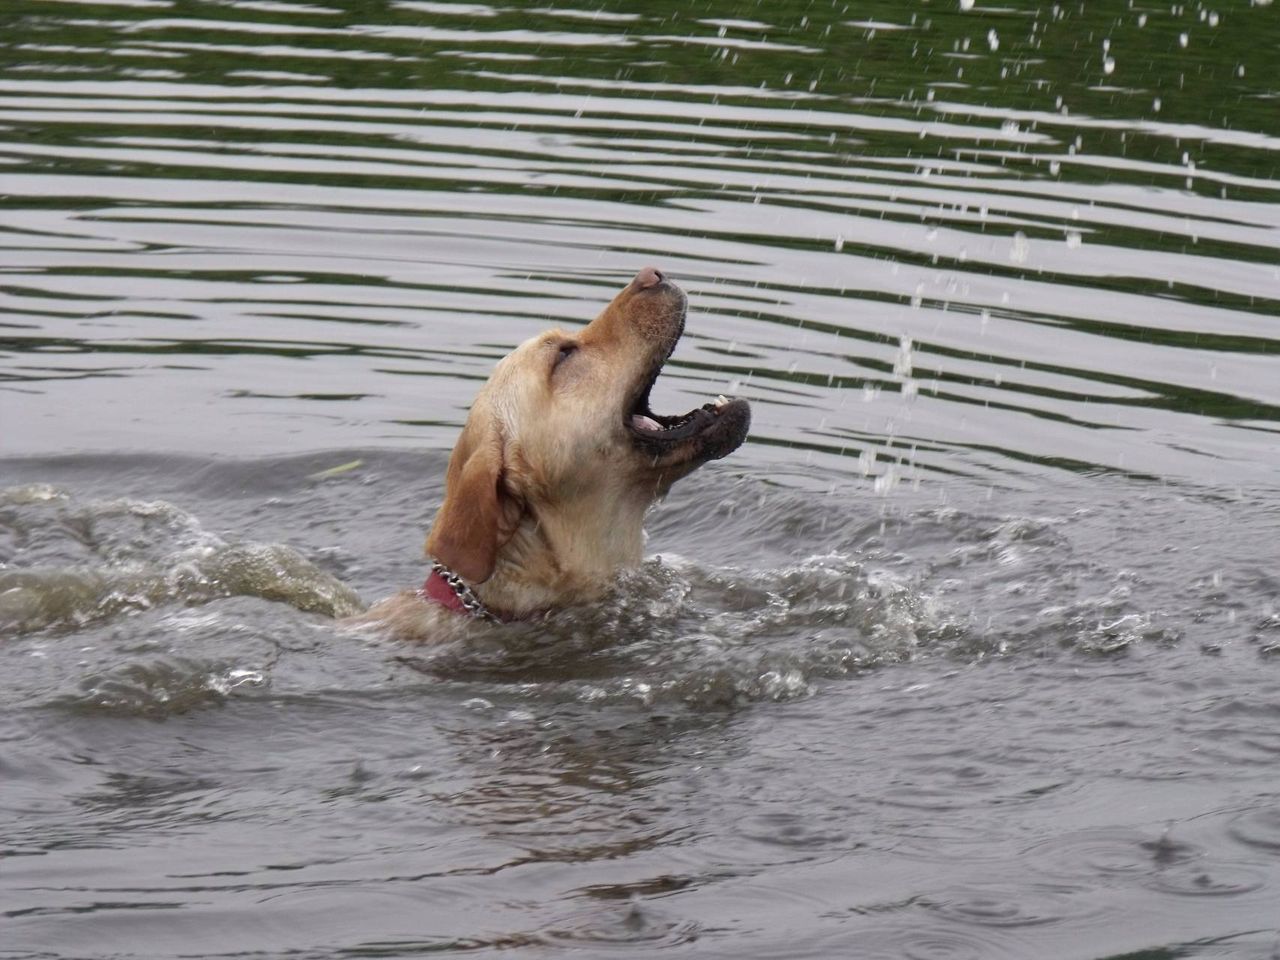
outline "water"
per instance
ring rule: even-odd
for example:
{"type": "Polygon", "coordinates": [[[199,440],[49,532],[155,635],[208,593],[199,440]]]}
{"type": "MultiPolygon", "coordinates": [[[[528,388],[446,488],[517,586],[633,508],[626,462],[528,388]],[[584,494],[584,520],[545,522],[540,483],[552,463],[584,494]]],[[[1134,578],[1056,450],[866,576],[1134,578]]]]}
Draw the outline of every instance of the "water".
{"type": "Polygon", "coordinates": [[[1280,409],[1279,13],[1268,3],[1203,6],[717,3],[648,6],[9,0],[0,11],[0,652],[0,956],[9,957],[660,955],[711,957],[1268,958],[1280,953],[1279,661],[1280,409]],[[581,325],[645,262],[668,269],[690,294],[689,331],[655,392],[655,409],[685,410],[723,392],[752,399],[754,432],[745,448],[682,482],[650,521],[649,560],[600,605],[434,649],[338,631],[331,618],[422,579],[421,538],[439,500],[446,455],[479,382],[512,344],[552,324],[581,325]]]}

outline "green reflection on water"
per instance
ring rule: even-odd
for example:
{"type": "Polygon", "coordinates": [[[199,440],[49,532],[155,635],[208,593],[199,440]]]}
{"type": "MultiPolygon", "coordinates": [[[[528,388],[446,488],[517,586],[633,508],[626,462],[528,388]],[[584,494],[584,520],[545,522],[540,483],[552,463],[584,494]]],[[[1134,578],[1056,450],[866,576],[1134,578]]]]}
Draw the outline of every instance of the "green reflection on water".
{"type": "MultiPolygon", "coordinates": [[[[278,5],[269,12],[239,5],[177,2],[158,7],[9,0],[0,17],[0,78],[11,81],[83,80],[210,85],[250,100],[291,101],[290,88],[317,84],[341,90],[470,91],[491,97],[528,92],[592,94],[587,112],[608,116],[610,99],[622,93],[689,104],[768,105],[875,116],[953,117],[981,107],[988,125],[1007,118],[1061,137],[1077,116],[1117,124],[1080,128],[1080,151],[1176,165],[1188,148],[1203,167],[1240,176],[1270,178],[1275,173],[1274,150],[1252,150],[1228,136],[1232,131],[1277,132],[1280,64],[1273,41],[1280,36],[1280,15],[1268,8],[1236,7],[1209,21],[1204,10],[1122,8],[1119,4],[1061,5],[1026,3],[963,12],[955,3],[766,4],[654,2],[638,17],[630,3],[592,3],[593,17],[547,9],[543,3],[462,6],[457,16],[404,3],[349,0],[333,5],[278,5]],[[1195,126],[1180,138],[1171,125],[1195,126]]],[[[143,118],[136,125],[32,124],[17,139],[32,143],[155,133],[143,118]]],[[[881,135],[856,145],[860,156],[946,156],[953,145],[945,136],[929,135],[909,150],[897,136],[881,135]]],[[[838,158],[849,146],[800,120],[790,129],[803,137],[803,149],[838,158]]],[[[1072,168],[1072,177],[1115,181],[1115,169],[1072,168]]],[[[310,143],[311,137],[280,131],[272,139],[310,143]]],[[[326,138],[328,143],[369,143],[364,135],[326,138]]],[[[173,136],[196,136],[200,126],[170,128],[173,136]]],[[[230,145],[249,134],[218,130],[230,145]]],[[[613,136],[636,136],[620,122],[613,136]]]]}

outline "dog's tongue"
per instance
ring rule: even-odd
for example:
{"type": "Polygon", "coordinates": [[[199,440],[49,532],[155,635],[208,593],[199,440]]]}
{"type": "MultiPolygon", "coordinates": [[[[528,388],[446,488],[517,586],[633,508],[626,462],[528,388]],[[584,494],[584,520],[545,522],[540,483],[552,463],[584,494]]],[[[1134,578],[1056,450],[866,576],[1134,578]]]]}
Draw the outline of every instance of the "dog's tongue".
{"type": "Polygon", "coordinates": [[[648,416],[635,414],[637,415],[632,415],[631,421],[632,425],[635,429],[649,431],[660,431],[662,428],[660,424],[648,416]]]}

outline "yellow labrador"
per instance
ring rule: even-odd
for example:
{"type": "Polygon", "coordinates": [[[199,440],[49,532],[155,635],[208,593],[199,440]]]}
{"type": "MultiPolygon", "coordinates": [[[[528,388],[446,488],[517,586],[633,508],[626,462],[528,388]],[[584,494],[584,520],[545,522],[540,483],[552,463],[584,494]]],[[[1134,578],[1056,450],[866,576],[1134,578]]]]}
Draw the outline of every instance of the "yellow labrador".
{"type": "Polygon", "coordinates": [[[424,588],[386,598],[358,619],[400,636],[430,639],[440,636],[445,621],[465,622],[467,615],[494,620],[517,620],[600,598],[622,569],[636,566],[642,558],[644,513],[676,482],[705,462],[727,456],[744,442],[751,419],[746,400],[719,398],[682,416],[664,417],[649,410],[650,390],[684,330],[686,295],[659,271],[649,266],[641,271],[592,322],[574,335],[555,328],[525,342],[500,361],[476,399],[448,464],[445,495],[426,541],[426,552],[436,562],[424,588]]]}

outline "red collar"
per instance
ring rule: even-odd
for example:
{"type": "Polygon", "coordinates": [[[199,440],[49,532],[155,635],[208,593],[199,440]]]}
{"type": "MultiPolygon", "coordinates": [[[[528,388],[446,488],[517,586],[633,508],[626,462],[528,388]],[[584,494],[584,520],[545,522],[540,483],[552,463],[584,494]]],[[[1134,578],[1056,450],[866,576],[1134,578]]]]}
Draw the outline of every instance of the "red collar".
{"type": "Polygon", "coordinates": [[[460,597],[436,569],[432,569],[418,593],[423,599],[437,604],[453,612],[470,616],[471,612],[464,606],[460,597]]]}
{"type": "Polygon", "coordinates": [[[505,618],[499,616],[489,609],[462,578],[438,561],[433,561],[431,572],[417,594],[425,600],[438,604],[456,613],[493,623],[505,623],[505,618]]]}

